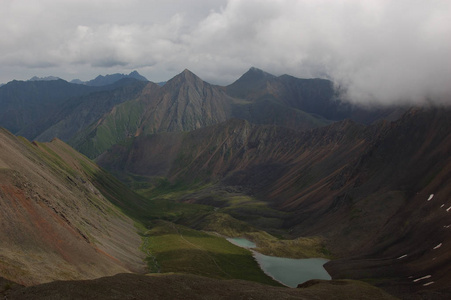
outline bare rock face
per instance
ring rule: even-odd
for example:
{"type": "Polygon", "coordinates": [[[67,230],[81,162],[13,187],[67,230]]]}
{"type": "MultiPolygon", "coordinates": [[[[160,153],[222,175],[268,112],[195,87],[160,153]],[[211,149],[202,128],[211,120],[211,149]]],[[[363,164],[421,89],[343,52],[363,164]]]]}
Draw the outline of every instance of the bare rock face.
{"type": "Polygon", "coordinates": [[[115,274],[120,272],[143,271],[143,254],[139,250],[141,240],[134,227],[133,221],[124,215],[105,198],[100,190],[96,188],[93,180],[94,175],[101,176],[101,170],[94,164],[57,139],[47,144],[31,143],[22,138],[17,138],[5,130],[0,128],[0,276],[26,285],[66,279],[86,279],[115,274]]]}

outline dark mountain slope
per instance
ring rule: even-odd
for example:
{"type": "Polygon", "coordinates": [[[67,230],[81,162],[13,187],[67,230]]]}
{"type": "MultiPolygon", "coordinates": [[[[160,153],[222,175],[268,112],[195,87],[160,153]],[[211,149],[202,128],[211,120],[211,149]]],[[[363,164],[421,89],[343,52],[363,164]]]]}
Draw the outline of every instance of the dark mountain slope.
{"type": "MultiPolygon", "coordinates": [[[[114,201],[118,195],[112,185],[98,188],[97,182],[102,178],[109,177],[93,163],[59,140],[55,140],[48,144],[30,143],[22,138],[17,138],[5,130],[0,128],[0,273],[2,277],[27,285],[63,279],[86,279],[132,271],[139,272],[144,271],[143,254],[139,250],[141,239],[132,221],[108,201],[114,201]]],[[[116,189],[122,189],[122,197],[132,193],[116,182],[116,189]]]]}
{"type": "Polygon", "coordinates": [[[46,116],[55,113],[63,103],[72,97],[76,97],[85,95],[100,89],[96,88],[78,85],[69,83],[63,80],[55,80],[51,81],[12,81],[0,88],[0,126],[4,127],[15,134],[20,130],[46,116]]]}
{"type": "MultiPolygon", "coordinates": [[[[371,219],[380,215],[375,209],[382,210],[391,207],[387,221],[359,252],[354,252],[358,256],[351,260],[331,263],[330,268],[341,276],[365,277],[369,270],[380,277],[392,276],[398,278],[397,282],[404,290],[446,290],[450,293],[451,243],[449,234],[450,226],[449,212],[451,191],[451,121],[449,109],[434,109],[432,110],[412,110],[384,134],[363,157],[358,165],[353,188],[347,194],[354,199],[354,207],[358,212],[353,222],[342,228],[343,232],[359,225],[369,230],[374,227],[371,219]],[[368,206],[369,201],[377,201],[377,206],[368,206]],[[415,280],[425,276],[423,280],[415,280]],[[367,255],[362,257],[361,252],[367,255]]],[[[396,290],[391,282],[383,282],[385,288],[396,290]]]]}
{"type": "MultiPolygon", "coordinates": [[[[346,121],[313,131],[303,133],[287,128],[268,125],[255,125],[243,120],[233,119],[223,123],[182,134],[151,135],[133,139],[128,143],[115,146],[100,157],[97,162],[110,169],[109,161],[116,171],[128,172],[141,175],[152,175],[165,176],[174,180],[199,181],[213,181],[226,180],[226,184],[235,185],[242,185],[250,188],[254,185],[259,185],[269,174],[254,173],[251,169],[255,167],[268,168],[269,173],[275,172],[273,168],[278,167],[285,172],[299,164],[301,154],[307,150],[321,157],[331,149],[327,145],[340,143],[344,144],[342,152],[347,152],[340,157],[329,155],[335,165],[340,163],[347,164],[345,157],[357,149],[355,145],[364,142],[364,126],[358,125],[350,121],[346,121]],[[152,163],[154,157],[162,157],[161,163],[166,167],[160,168],[152,163]],[[163,158],[163,153],[168,153],[169,148],[172,154],[163,158]],[[315,147],[314,151],[308,148],[315,147]],[[350,147],[346,144],[349,141],[350,147]]],[[[322,174],[318,174],[317,178],[322,178],[322,174]]],[[[265,180],[271,181],[271,177],[265,180]]]]}
{"type": "MultiPolygon", "coordinates": [[[[57,122],[62,120],[71,112],[67,109],[73,108],[78,105],[83,105],[83,102],[89,94],[93,103],[100,103],[105,102],[107,97],[113,98],[112,102],[118,102],[114,93],[108,96],[108,92],[122,88],[124,94],[126,87],[143,85],[145,84],[134,79],[125,79],[116,82],[110,85],[94,87],[69,83],[63,80],[41,81],[12,81],[0,88],[0,125],[11,131],[15,134],[19,134],[29,139],[33,139],[37,137],[57,122]],[[95,95],[98,95],[101,99],[97,100],[95,95]]],[[[133,94],[121,96],[129,99],[133,94]]]]}
{"type": "Polygon", "coordinates": [[[126,78],[118,81],[111,88],[111,90],[95,92],[79,97],[69,99],[57,108],[55,113],[47,115],[36,122],[18,132],[17,134],[24,136],[31,140],[45,141],[49,141],[56,137],[64,141],[68,141],[76,134],[96,122],[115,106],[126,101],[134,99],[139,96],[147,83],[133,79],[126,78]]]}

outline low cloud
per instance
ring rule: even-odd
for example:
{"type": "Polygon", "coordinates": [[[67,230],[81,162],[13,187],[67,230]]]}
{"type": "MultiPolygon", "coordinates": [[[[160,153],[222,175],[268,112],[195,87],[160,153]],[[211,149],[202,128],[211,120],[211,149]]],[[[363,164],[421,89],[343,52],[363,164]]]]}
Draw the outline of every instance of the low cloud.
{"type": "Polygon", "coordinates": [[[445,103],[451,101],[451,38],[451,1],[445,1],[389,0],[369,1],[343,0],[339,1],[273,0],[163,1],[93,1],[64,1],[48,0],[33,4],[26,0],[7,1],[0,13],[0,65],[23,72],[31,68],[28,75],[55,75],[61,77],[80,74],[93,77],[99,73],[124,72],[136,69],[153,81],[165,80],[187,68],[211,83],[228,84],[235,80],[253,65],[276,75],[288,74],[300,77],[318,77],[329,78],[347,92],[346,97],[349,101],[371,104],[437,102],[445,103]],[[45,65],[60,74],[36,74],[36,66],[43,66],[41,72],[46,72],[45,65]]]}

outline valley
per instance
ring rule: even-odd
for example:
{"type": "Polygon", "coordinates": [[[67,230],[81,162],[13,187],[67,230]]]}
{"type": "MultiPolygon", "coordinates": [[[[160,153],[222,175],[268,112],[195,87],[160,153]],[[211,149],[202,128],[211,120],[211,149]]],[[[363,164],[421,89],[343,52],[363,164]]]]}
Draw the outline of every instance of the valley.
{"type": "MultiPolygon", "coordinates": [[[[0,131],[0,277],[27,287],[7,283],[11,288],[0,290],[0,295],[44,295],[50,287],[63,290],[80,281],[59,283],[55,280],[88,280],[94,290],[120,279],[133,286],[138,282],[166,285],[186,282],[185,286],[208,285],[225,289],[232,295],[231,288],[269,291],[267,295],[306,298],[336,290],[342,297],[363,298],[362,294],[384,297],[445,299],[451,292],[451,247],[449,211],[451,191],[451,110],[444,106],[418,107],[387,106],[372,108],[356,106],[341,100],[330,81],[321,79],[301,79],[286,75],[277,77],[253,67],[230,86],[216,86],[203,81],[188,69],[162,85],[127,77],[105,85],[78,85],[60,80],[53,82],[13,82],[0,87],[0,126],[6,127],[0,131]],[[330,258],[324,266],[334,280],[308,283],[302,289],[285,289],[262,271],[249,250],[231,244],[225,238],[243,237],[256,244],[254,250],[261,254],[289,258],[330,258]]],[[[214,289],[204,288],[207,295],[214,289]]]]}

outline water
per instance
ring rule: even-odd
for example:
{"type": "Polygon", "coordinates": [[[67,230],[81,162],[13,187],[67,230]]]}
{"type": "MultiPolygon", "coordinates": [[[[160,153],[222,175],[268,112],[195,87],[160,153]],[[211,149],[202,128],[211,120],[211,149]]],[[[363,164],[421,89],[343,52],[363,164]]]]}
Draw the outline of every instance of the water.
{"type": "Polygon", "coordinates": [[[329,260],[321,258],[296,259],[268,256],[255,252],[254,252],[254,256],[265,273],[281,283],[290,287],[297,287],[297,285],[312,279],[319,279],[330,280],[331,276],[326,271],[323,266],[329,260]]]}
{"type": "Polygon", "coordinates": [[[244,238],[227,238],[227,240],[233,244],[234,244],[240,247],[247,248],[255,248],[256,246],[256,244],[251,241],[248,240],[244,238]]]}
{"type": "MultiPolygon", "coordinates": [[[[297,287],[297,285],[312,279],[319,279],[330,280],[331,276],[326,271],[323,266],[329,260],[321,258],[296,259],[277,257],[264,255],[254,251],[252,251],[253,255],[259,264],[261,268],[265,273],[281,283],[290,287],[297,287]]],[[[229,238],[228,240],[235,245],[246,248],[252,248],[256,247],[255,243],[243,238],[229,238]]]]}

